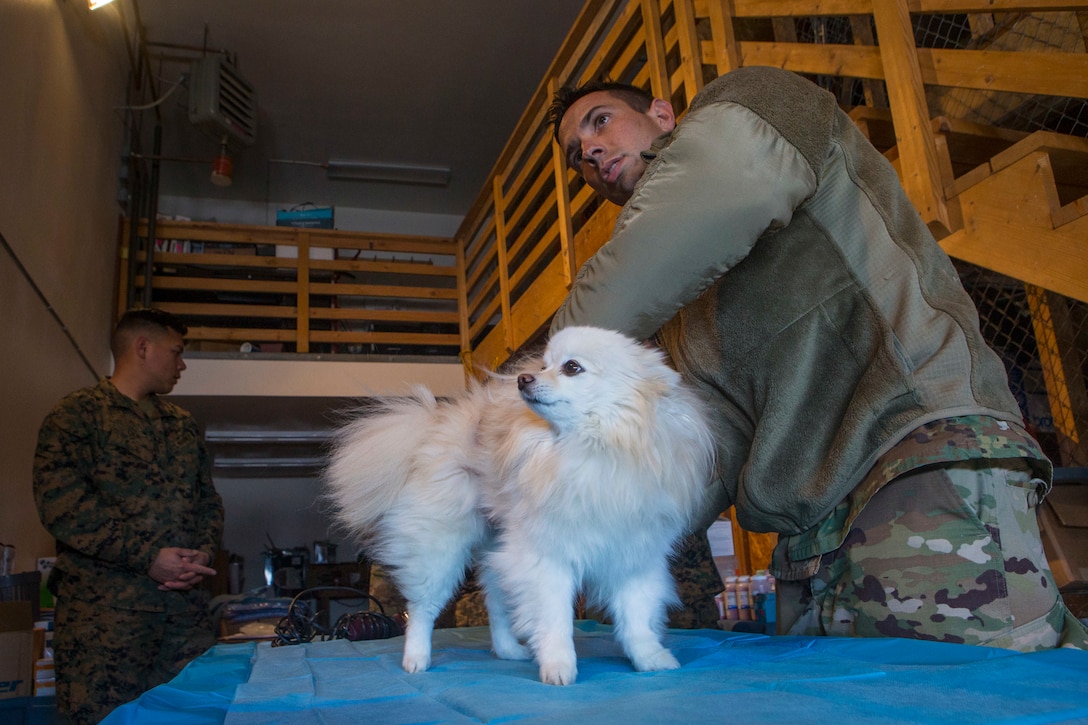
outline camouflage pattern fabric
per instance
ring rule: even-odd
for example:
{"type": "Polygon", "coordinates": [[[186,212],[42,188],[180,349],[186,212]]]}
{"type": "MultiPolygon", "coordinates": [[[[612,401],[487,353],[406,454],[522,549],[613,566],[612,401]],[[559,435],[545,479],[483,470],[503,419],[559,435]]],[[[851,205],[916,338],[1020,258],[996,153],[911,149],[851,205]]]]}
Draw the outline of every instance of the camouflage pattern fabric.
{"type": "Polygon", "coordinates": [[[472,577],[463,587],[455,601],[454,608],[454,626],[461,627],[487,626],[489,622],[483,590],[472,577]]]}
{"type": "MultiPolygon", "coordinates": [[[[93,712],[103,703],[117,704],[137,697],[142,690],[121,690],[123,675],[106,670],[136,669],[128,664],[150,656],[145,650],[162,641],[164,658],[185,650],[164,641],[165,634],[143,636],[165,621],[176,623],[175,637],[186,638],[184,621],[194,642],[209,644],[206,590],[161,591],[147,573],[161,547],[182,547],[205,551],[212,561],[220,543],[224,509],[211,479],[211,461],[198,428],[187,411],[154,396],[141,405],[121,394],[107,379],[95,386],[78,391],[64,398],[42,422],[34,461],[33,488],[41,522],[56,540],[57,560],[48,584],[62,610],[68,613],[63,624],[57,622],[56,666],[59,708],[64,712],[93,712]],[[64,628],[99,627],[102,636],[87,637],[64,628]],[[138,639],[112,626],[121,619],[141,633],[138,639]],[[87,673],[97,669],[101,675],[88,679],[87,673]]],[[[156,667],[170,667],[164,660],[156,667]]]]}
{"type": "MultiPolygon", "coordinates": [[[[407,601],[396,586],[391,576],[384,567],[376,563],[370,563],[369,594],[381,603],[381,611],[390,616],[405,612],[407,608],[407,601]]],[[[369,609],[378,610],[378,606],[373,604],[369,609]]]]}
{"type": "MultiPolygon", "coordinates": [[[[715,596],[724,590],[724,584],[713,558],[707,534],[703,532],[688,535],[679,542],[670,562],[670,570],[675,580],[681,605],[669,611],[667,626],[674,629],[688,629],[717,628],[720,617],[715,596]]],[[[577,617],[595,620],[609,625],[611,621],[606,613],[592,607],[586,607],[580,599],[577,605],[577,617]]]]}
{"type": "Polygon", "coordinates": [[[1017,459],[1028,462],[1037,477],[1045,482],[1048,492],[1053,470],[1051,464],[1032,437],[1019,425],[987,416],[974,415],[940,419],[921,426],[908,434],[877,460],[866,476],[845,499],[836,506],[822,522],[805,532],[780,537],[773,558],[771,572],[778,579],[795,580],[811,576],[819,562],[819,556],[841,546],[853,522],[876,493],[899,475],[925,467],[957,461],[1017,459]]]}
{"type": "Polygon", "coordinates": [[[724,584],[713,558],[707,533],[704,531],[690,535],[681,541],[678,549],[671,562],[671,570],[677,584],[678,593],[682,604],[681,608],[669,611],[669,628],[684,629],[717,628],[720,617],[715,596],[724,590],[724,584]]]}
{"type": "Polygon", "coordinates": [[[821,556],[817,570],[809,580],[778,581],[779,629],[787,634],[909,638],[1001,647],[1027,652],[1062,646],[1088,648],[1088,630],[1065,608],[1044,555],[1035,512],[1047,485],[1024,460],[1009,459],[998,461],[979,459],[928,467],[900,476],[874,494],[852,522],[841,546],[821,556]]]}
{"type": "Polygon", "coordinates": [[[57,601],[54,653],[58,669],[57,694],[58,709],[75,725],[96,724],[115,708],[134,699],[147,690],[169,681],[179,673],[184,665],[207,650],[215,641],[211,623],[203,611],[177,615],[119,610],[69,599],[61,599],[57,601]]]}

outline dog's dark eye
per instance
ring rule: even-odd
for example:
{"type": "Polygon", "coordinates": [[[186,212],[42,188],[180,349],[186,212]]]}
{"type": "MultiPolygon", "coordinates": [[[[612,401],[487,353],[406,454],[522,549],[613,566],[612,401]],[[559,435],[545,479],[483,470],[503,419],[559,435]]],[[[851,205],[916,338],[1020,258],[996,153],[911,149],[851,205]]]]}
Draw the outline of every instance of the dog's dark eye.
{"type": "Polygon", "coordinates": [[[561,371],[564,375],[571,376],[577,375],[584,371],[581,365],[575,360],[567,360],[561,367],[561,371]]]}

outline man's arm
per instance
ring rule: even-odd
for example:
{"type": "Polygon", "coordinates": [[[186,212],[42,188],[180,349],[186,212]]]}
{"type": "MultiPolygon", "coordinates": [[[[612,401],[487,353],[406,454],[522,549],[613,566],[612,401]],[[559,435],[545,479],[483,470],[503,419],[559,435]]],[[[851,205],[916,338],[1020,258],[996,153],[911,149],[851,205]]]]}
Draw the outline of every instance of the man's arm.
{"type": "Polygon", "coordinates": [[[148,574],[160,583],[159,590],[180,590],[189,589],[198,584],[207,576],[213,576],[217,573],[211,565],[220,546],[223,528],[224,514],[221,498],[214,487],[211,470],[211,459],[203,437],[197,431],[198,448],[194,463],[198,468],[196,501],[197,523],[191,549],[170,547],[161,549],[148,574]]]}
{"type": "Polygon", "coordinates": [[[99,494],[92,480],[96,457],[94,441],[98,424],[83,406],[68,401],[48,415],[40,428],[33,469],[33,488],[40,519],[43,525],[58,542],[87,556],[141,571],[149,569],[160,546],[159,542],[135,535],[126,516],[99,494]]]}
{"type": "Polygon", "coordinates": [[[722,102],[706,106],[689,115],[674,132],[673,138],[651,163],[618,220],[611,239],[584,265],[571,291],[552,321],[551,333],[569,325],[591,325],[618,330],[638,339],[649,338],[681,309],[746,256],[763,233],[788,224],[795,208],[815,191],[817,176],[800,152],[757,114],[739,104],[722,102]]]}
{"type": "Polygon", "coordinates": [[[221,498],[214,486],[212,475],[212,460],[203,437],[199,436],[199,446],[198,463],[199,468],[198,521],[198,536],[193,547],[206,553],[211,561],[220,547],[224,524],[224,511],[221,498]]]}

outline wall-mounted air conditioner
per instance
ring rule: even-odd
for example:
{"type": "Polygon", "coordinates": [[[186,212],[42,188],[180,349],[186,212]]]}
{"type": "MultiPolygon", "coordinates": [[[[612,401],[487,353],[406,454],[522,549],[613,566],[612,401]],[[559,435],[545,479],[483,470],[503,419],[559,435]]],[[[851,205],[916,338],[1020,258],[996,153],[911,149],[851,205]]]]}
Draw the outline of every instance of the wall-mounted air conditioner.
{"type": "Polygon", "coordinates": [[[222,55],[207,55],[191,63],[189,79],[189,118],[192,123],[202,128],[218,139],[226,137],[246,146],[252,145],[256,139],[257,106],[253,87],[239,75],[234,66],[222,55]]]}

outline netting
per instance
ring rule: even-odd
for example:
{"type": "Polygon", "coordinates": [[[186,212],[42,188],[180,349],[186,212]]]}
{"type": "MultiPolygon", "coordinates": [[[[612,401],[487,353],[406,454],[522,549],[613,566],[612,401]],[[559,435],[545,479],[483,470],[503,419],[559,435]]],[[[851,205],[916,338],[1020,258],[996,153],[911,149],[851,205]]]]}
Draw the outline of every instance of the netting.
{"type": "MultiPolygon", "coordinates": [[[[1088,304],[971,264],[955,261],[960,276],[977,307],[983,336],[1004,360],[1011,387],[1027,423],[1057,466],[1088,466],[1088,445],[1079,432],[1088,430],[1088,304]]],[[[911,15],[918,48],[1055,52],[1085,52],[1085,36],[1076,12],[1010,13],[995,15],[936,14],[911,15]]],[[[930,113],[1016,131],[1046,130],[1088,138],[1088,100],[1076,98],[931,86],[926,88],[930,113]]],[[[838,17],[795,18],[794,23],[798,42],[845,44],[879,42],[870,17],[838,17]]],[[[813,79],[838,96],[843,105],[878,105],[887,95],[882,82],[822,75],[813,79]]]]}

